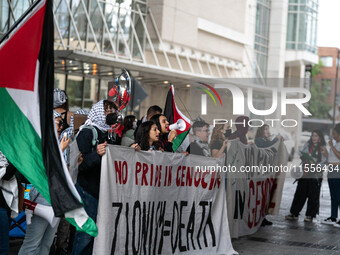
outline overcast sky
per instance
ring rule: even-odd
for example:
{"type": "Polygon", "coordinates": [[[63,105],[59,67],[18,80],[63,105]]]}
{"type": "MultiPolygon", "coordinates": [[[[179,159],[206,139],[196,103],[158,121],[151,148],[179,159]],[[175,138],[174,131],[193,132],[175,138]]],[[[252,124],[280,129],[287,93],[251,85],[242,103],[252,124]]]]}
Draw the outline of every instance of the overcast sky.
{"type": "Polygon", "coordinates": [[[339,29],[340,21],[340,0],[319,0],[319,9],[318,32],[318,41],[317,45],[320,47],[336,47],[340,48],[340,27],[339,29]]]}

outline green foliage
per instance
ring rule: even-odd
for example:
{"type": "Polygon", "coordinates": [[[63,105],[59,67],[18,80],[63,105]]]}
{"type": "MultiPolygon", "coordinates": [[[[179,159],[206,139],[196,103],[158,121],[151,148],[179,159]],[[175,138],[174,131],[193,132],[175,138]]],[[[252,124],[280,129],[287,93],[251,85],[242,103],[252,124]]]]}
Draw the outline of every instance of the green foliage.
{"type": "Polygon", "coordinates": [[[313,79],[311,85],[311,99],[309,103],[309,109],[312,114],[313,119],[314,118],[329,118],[329,114],[328,114],[332,107],[329,103],[326,102],[326,100],[331,82],[329,81],[324,82],[318,81],[317,81],[313,79]]]}
{"type": "Polygon", "coordinates": [[[331,104],[327,103],[326,100],[329,91],[331,86],[331,81],[329,80],[320,80],[313,78],[316,76],[320,74],[322,74],[322,69],[323,65],[321,61],[318,61],[320,62],[312,67],[311,76],[312,77],[310,89],[311,95],[311,99],[309,103],[309,109],[312,114],[313,119],[314,118],[329,118],[329,112],[332,108],[331,104]]]}
{"type": "Polygon", "coordinates": [[[311,77],[312,78],[316,77],[317,75],[322,74],[322,69],[324,66],[321,60],[320,59],[318,64],[312,66],[311,77]]]}

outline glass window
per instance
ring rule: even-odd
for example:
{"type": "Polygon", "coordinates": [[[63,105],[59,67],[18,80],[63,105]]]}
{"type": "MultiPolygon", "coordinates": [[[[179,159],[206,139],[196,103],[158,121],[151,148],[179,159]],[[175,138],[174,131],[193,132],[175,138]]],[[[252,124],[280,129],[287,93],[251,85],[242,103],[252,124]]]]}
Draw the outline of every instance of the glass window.
{"type": "Polygon", "coordinates": [[[8,9],[8,5],[7,1],[0,1],[0,39],[3,33],[4,34],[7,30],[8,32],[8,13],[9,15],[8,9]]]}
{"type": "Polygon", "coordinates": [[[99,96],[98,100],[107,99],[108,91],[108,84],[109,80],[101,80],[101,84],[100,89],[99,96]]]}
{"type": "Polygon", "coordinates": [[[320,59],[325,67],[332,67],[333,65],[333,57],[331,56],[322,56],[324,57],[320,57],[320,59]]]}
{"type": "Polygon", "coordinates": [[[269,34],[270,16],[270,1],[257,0],[257,5],[256,17],[255,38],[255,43],[254,47],[255,51],[257,65],[254,66],[255,70],[256,76],[260,77],[260,75],[265,78],[267,71],[268,49],[269,34]]]}
{"type": "Polygon", "coordinates": [[[286,49],[296,49],[304,51],[309,51],[313,53],[317,53],[317,27],[318,5],[318,0],[289,0],[288,17],[287,36],[287,40],[286,49]]]}
{"type": "Polygon", "coordinates": [[[82,102],[83,82],[83,77],[77,76],[73,76],[69,75],[68,78],[67,83],[67,87],[66,92],[68,96],[70,110],[78,109],[82,107],[82,102]]]}
{"type": "Polygon", "coordinates": [[[100,100],[98,100],[98,88],[99,80],[97,79],[91,78],[87,78],[85,79],[84,88],[84,103],[83,108],[87,110],[90,110],[93,104],[100,100]]]}
{"type": "Polygon", "coordinates": [[[288,15],[288,19],[287,36],[287,41],[291,42],[296,40],[296,36],[297,20],[297,14],[295,13],[289,13],[288,15]]]}
{"type": "Polygon", "coordinates": [[[336,60],[336,65],[337,67],[340,63],[340,61],[339,63],[340,59],[338,57],[336,60]]]}
{"type": "Polygon", "coordinates": [[[55,73],[54,78],[54,88],[59,88],[63,90],[65,90],[65,76],[66,75],[62,74],[55,73]]]}

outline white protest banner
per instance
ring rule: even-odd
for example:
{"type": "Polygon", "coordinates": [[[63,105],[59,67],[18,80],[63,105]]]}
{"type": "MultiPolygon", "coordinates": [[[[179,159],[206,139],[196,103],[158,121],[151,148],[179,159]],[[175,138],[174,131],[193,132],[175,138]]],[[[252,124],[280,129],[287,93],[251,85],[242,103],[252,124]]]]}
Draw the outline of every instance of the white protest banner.
{"type": "Polygon", "coordinates": [[[180,153],[150,152],[136,152],[132,149],[127,147],[109,145],[105,154],[102,159],[100,194],[97,222],[98,230],[98,235],[95,240],[93,254],[214,254],[237,254],[233,249],[230,238],[228,224],[225,191],[225,185],[223,174],[205,171],[205,166],[221,166],[224,161],[224,157],[218,160],[192,155],[186,156],[180,153]],[[195,166],[199,166],[200,170],[196,171],[195,166]]]}
{"type": "Polygon", "coordinates": [[[234,168],[234,172],[230,170],[227,175],[227,191],[228,215],[230,231],[230,235],[234,238],[255,233],[259,229],[266,214],[278,214],[280,206],[285,173],[283,170],[289,166],[286,165],[288,156],[286,148],[283,142],[277,142],[271,147],[265,149],[259,148],[255,145],[245,145],[237,141],[231,141],[230,147],[227,153],[227,165],[234,168]]]}

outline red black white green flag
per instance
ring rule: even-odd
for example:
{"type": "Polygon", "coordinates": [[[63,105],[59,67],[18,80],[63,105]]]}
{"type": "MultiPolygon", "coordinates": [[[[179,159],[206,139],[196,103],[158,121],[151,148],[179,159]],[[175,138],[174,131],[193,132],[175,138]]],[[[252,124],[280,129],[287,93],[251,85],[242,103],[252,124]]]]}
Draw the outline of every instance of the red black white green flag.
{"type": "Polygon", "coordinates": [[[52,206],[57,217],[64,216],[80,231],[84,231],[93,236],[97,236],[97,228],[93,220],[86,215],[80,197],[73,184],[57,142],[53,114],[54,61],[53,45],[54,35],[52,0],[37,0],[14,27],[0,42],[0,121],[0,149],[8,159],[37,189],[52,206]]]}
{"type": "Polygon", "coordinates": [[[171,85],[171,87],[168,92],[165,105],[164,114],[167,118],[169,123],[171,124],[175,123],[180,119],[182,119],[185,123],[185,129],[181,131],[177,129],[177,136],[173,141],[173,151],[176,151],[188,135],[191,126],[190,123],[190,119],[187,118],[178,108],[175,102],[175,90],[173,85],[171,85]]]}

